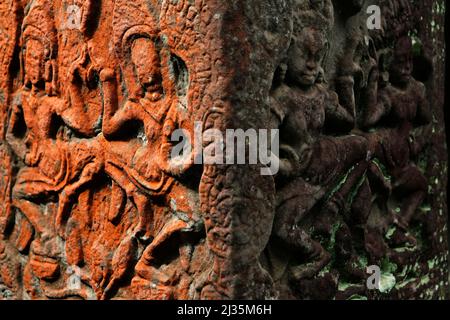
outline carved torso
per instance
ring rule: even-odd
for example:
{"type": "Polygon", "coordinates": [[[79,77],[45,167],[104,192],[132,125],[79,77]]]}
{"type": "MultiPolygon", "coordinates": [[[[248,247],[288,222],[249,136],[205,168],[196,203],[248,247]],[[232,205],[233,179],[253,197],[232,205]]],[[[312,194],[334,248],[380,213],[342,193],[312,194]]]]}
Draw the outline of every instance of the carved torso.
{"type": "Polygon", "coordinates": [[[306,92],[298,88],[292,88],[286,85],[284,85],[275,92],[274,96],[281,107],[281,114],[278,110],[276,113],[281,115],[280,134],[282,143],[286,143],[296,148],[298,152],[302,151],[301,147],[306,144],[309,145],[314,143],[322,134],[326,118],[326,104],[330,103],[327,90],[322,85],[316,85],[306,92]]]}
{"type": "Polygon", "coordinates": [[[416,120],[420,106],[420,104],[424,104],[424,93],[425,89],[423,85],[412,78],[405,89],[399,88],[392,85],[387,86],[381,93],[388,100],[391,107],[390,113],[387,117],[386,122],[391,126],[398,126],[405,122],[413,124],[416,120]]]}

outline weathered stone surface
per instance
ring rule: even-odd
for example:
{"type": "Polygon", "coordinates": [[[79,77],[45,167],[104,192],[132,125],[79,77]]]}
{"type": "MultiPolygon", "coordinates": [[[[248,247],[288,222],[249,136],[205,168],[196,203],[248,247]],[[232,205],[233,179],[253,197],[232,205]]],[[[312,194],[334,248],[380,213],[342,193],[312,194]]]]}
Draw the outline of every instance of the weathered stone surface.
{"type": "MultiPolygon", "coordinates": [[[[448,297],[447,163],[444,117],[444,1],[386,0],[265,0],[141,0],[0,0],[0,298],[11,299],[278,299],[427,299],[448,297]],[[180,128],[193,135],[199,121],[203,130],[271,129],[280,131],[280,171],[274,176],[261,175],[263,165],[193,164],[199,149],[188,155],[192,161],[180,163],[171,157],[173,133],[180,128]],[[381,291],[368,289],[366,267],[376,264],[382,271],[381,291]],[[381,30],[367,30],[367,9],[371,5],[381,6],[381,30]]],[[[206,150],[214,141],[203,141],[206,150]]]]}

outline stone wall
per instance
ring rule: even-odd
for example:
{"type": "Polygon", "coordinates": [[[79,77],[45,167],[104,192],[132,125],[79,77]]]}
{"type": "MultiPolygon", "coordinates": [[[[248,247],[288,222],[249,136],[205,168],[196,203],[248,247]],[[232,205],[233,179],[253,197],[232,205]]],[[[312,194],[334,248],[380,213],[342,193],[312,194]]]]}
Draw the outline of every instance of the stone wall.
{"type": "MultiPolygon", "coordinates": [[[[388,299],[448,298],[447,157],[444,111],[445,52],[444,29],[445,0],[228,0],[156,0],[136,1],[114,0],[0,0],[0,299],[388,299]],[[279,130],[280,147],[276,157],[280,170],[274,175],[261,175],[264,165],[196,164],[202,150],[194,149],[183,162],[171,155],[177,144],[172,138],[181,128],[189,135],[214,129],[279,130]],[[367,21],[373,17],[366,9],[373,4],[381,8],[380,27],[369,31],[367,21]],[[381,273],[376,289],[367,286],[369,265],[381,273]]],[[[216,141],[204,139],[205,151],[216,141]]]]}

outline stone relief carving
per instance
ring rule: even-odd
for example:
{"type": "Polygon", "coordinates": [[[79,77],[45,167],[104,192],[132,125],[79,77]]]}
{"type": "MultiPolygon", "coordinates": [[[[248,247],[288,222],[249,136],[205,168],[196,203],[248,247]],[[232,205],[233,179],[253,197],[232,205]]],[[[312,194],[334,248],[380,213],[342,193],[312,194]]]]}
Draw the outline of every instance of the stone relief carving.
{"type": "Polygon", "coordinates": [[[426,33],[418,26],[428,11],[413,10],[416,1],[378,0],[383,12],[382,30],[367,30],[367,1],[300,0],[286,1],[189,1],[57,0],[1,1],[0,6],[0,222],[0,298],[11,299],[215,299],[238,298],[336,299],[432,298],[445,296],[447,255],[445,204],[438,204],[434,193],[443,191],[446,159],[436,141],[445,137],[435,84],[425,79],[438,79],[437,69],[427,76],[417,73],[416,59],[431,59],[425,52],[426,33]],[[206,129],[253,128],[280,130],[280,170],[275,177],[262,177],[254,166],[180,164],[171,157],[174,130],[182,129],[192,134],[198,121],[206,129]],[[378,292],[367,288],[367,266],[378,265],[383,271],[383,286],[378,292]]]}
{"type": "MultiPolygon", "coordinates": [[[[355,10],[347,18],[343,53],[335,69],[334,91],[330,91],[327,81],[322,77],[321,69],[328,27],[319,12],[316,19],[307,10],[300,14],[300,21],[312,21],[313,28],[298,27],[300,35],[292,41],[301,43],[289,51],[285,81],[276,87],[271,96],[272,109],[281,138],[281,162],[273,242],[269,247],[267,260],[280,286],[288,286],[285,297],[307,298],[364,297],[371,295],[364,284],[366,265],[390,264],[394,268],[403,268],[410,263],[418,263],[419,252],[426,246],[412,234],[412,220],[420,238],[426,226],[423,220],[423,205],[428,193],[427,180],[416,162],[426,145],[422,139],[429,134],[431,112],[424,84],[412,78],[413,61],[412,40],[408,34],[413,27],[404,25],[413,19],[410,3],[387,3],[397,7],[389,23],[393,29],[386,29],[381,35],[364,32],[355,10]],[[316,291],[319,286],[327,288],[322,292],[316,291]],[[396,24],[396,18],[408,20],[396,24]],[[328,124],[326,135],[322,133],[328,124]],[[351,130],[351,136],[344,135],[351,130]]],[[[354,7],[360,10],[364,7],[360,3],[354,7]]]]}

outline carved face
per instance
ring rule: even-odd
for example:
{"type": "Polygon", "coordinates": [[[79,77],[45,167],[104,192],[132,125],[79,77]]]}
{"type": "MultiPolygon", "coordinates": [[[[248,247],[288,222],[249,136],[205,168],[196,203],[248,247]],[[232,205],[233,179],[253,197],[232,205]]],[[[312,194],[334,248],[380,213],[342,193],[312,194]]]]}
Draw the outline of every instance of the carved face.
{"type": "Polygon", "coordinates": [[[43,74],[45,58],[45,47],[40,41],[33,39],[27,41],[26,50],[25,52],[24,63],[25,70],[28,81],[30,81],[33,86],[38,86],[42,82],[43,78],[43,74]]]}
{"type": "Polygon", "coordinates": [[[397,41],[392,62],[390,65],[390,80],[393,85],[404,86],[410,81],[413,68],[412,48],[411,41],[409,37],[404,37],[397,41]]]}
{"type": "Polygon", "coordinates": [[[144,38],[138,38],[133,43],[131,50],[131,58],[135,68],[135,71],[141,85],[143,86],[147,93],[157,95],[162,92],[162,80],[160,60],[155,44],[150,39],[144,38]]]}
{"type": "Polygon", "coordinates": [[[326,52],[326,42],[323,36],[317,31],[311,28],[307,28],[302,31],[300,35],[292,44],[288,54],[288,68],[286,76],[288,81],[292,82],[292,83],[301,87],[309,87],[315,84],[320,73],[321,69],[321,64],[326,52]]]}

